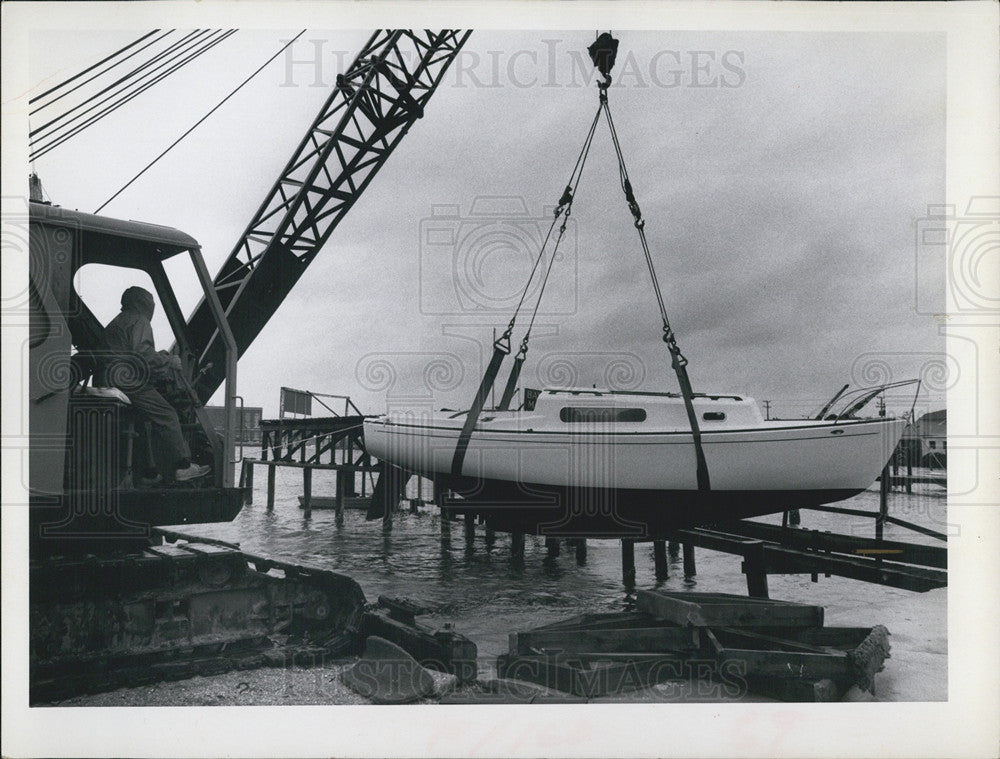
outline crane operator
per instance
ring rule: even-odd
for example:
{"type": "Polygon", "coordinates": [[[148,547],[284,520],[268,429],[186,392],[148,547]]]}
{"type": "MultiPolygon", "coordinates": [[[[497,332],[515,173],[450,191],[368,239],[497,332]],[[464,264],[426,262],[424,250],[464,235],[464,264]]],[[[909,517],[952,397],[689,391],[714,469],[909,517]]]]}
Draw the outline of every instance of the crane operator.
{"type": "Polygon", "coordinates": [[[113,362],[107,373],[107,383],[123,391],[135,409],[151,423],[152,430],[154,457],[163,481],[184,482],[201,477],[211,472],[211,467],[192,463],[190,449],[183,435],[177,412],[152,384],[158,380],[176,381],[176,375],[181,369],[180,358],[165,351],[156,351],[151,326],[151,319],[155,310],[155,300],[150,292],[138,286],[126,288],[121,297],[121,311],[105,328],[105,338],[114,362],[119,362],[116,372],[113,362]]]}

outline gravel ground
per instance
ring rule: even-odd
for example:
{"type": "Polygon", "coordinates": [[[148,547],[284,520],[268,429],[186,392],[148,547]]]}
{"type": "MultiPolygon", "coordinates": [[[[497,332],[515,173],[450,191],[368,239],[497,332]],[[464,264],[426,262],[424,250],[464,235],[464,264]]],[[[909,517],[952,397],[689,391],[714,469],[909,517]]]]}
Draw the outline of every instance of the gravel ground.
{"type": "MultiPolygon", "coordinates": [[[[196,706],[313,705],[334,704],[361,705],[373,703],[351,690],[340,681],[340,673],[354,662],[349,660],[310,668],[268,668],[240,671],[131,688],[122,688],[109,692],[76,697],[52,704],[56,706],[85,706],[100,707],[123,706],[196,706]]],[[[434,697],[422,700],[418,703],[434,703],[444,694],[454,690],[455,676],[431,671],[437,689],[434,697]]]]}

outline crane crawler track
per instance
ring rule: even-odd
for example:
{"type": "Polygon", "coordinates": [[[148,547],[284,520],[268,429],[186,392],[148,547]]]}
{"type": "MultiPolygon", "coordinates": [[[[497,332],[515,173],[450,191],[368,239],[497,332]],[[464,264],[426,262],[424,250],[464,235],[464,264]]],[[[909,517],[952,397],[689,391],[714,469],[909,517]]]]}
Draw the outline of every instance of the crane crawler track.
{"type": "Polygon", "coordinates": [[[31,564],[30,700],[32,704],[51,702],[87,693],[240,669],[318,661],[357,653],[365,598],[360,586],[351,578],[329,571],[246,554],[231,544],[157,530],[168,542],[116,556],[54,557],[31,564]]]}

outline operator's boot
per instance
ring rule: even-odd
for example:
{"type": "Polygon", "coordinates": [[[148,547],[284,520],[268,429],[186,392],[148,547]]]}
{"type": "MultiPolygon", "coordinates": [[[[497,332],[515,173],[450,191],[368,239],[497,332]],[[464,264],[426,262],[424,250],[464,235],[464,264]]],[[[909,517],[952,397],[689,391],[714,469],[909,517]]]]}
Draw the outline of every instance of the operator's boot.
{"type": "Polygon", "coordinates": [[[185,482],[203,477],[211,472],[211,467],[206,465],[200,465],[193,463],[189,463],[187,467],[177,469],[175,473],[175,480],[178,482],[185,482]]]}

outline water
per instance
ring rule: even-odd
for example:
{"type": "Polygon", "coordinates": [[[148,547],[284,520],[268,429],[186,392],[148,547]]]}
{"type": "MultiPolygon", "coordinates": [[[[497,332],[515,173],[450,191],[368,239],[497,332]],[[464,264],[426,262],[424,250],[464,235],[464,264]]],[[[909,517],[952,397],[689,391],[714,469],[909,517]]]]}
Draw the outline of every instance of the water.
{"type": "MultiPolygon", "coordinates": [[[[584,612],[620,611],[629,608],[634,596],[622,584],[620,543],[615,540],[589,540],[586,564],[578,565],[573,548],[563,546],[559,557],[548,559],[543,537],[527,536],[523,566],[512,563],[509,534],[497,533],[495,543],[487,549],[484,528],[478,526],[472,550],[466,545],[461,521],[443,529],[437,509],[424,504],[416,515],[403,508],[396,515],[390,532],[384,532],[381,521],[365,522],[364,511],[346,510],[342,524],[337,524],[333,510],[314,510],[308,520],[298,504],[303,482],[300,469],[277,468],[275,509],[266,511],[266,470],[258,466],[253,505],[246,506],[232,523],[179,527],[183,532],[237,542],[248,552],[308,564],[346,574],[358,582],[372,603],[382,594],[409,599],[432,610],[419,620],[435,628],[447,621],[476,643],[485,664],[507,649],[507,634],[584,612]]],[[[856,618],[857,625],[879,624],[878,605],[911,592],[834,577],[822,578],[814,585],[808,575],[769,575],[770,597],[827,606],[827,619],[856,618]]],[[[680,557],[670,557],[668,580],[656,582],[651,542],[636,545],[636,587],[747,594],[740,557],[696,548],[697,577],[685,581],[680,557]]],[[[890,494],[889,507],[891,515],[947,533],[945,489],[931,485],[915,485],[912,496],[898,491],[890,494]]],[[[819,512],[802,511],[802,527],[874,537],[874,520],[819,512]]],[[[885,539],[934,544],[940,542],[894,525],[886,525],[885,539]]],[[[878,509],[878,483],[870,490],[838,505],[874,511],[878,509]]],[[[333,495],[334,473],[317,470],[313,476],[313,495],[333,495]]],[[[781,514],[760,520],[780,524],[781,514]]],[[[409,495],[416,495],[415,483],[411,482],[409,495]]]]}

